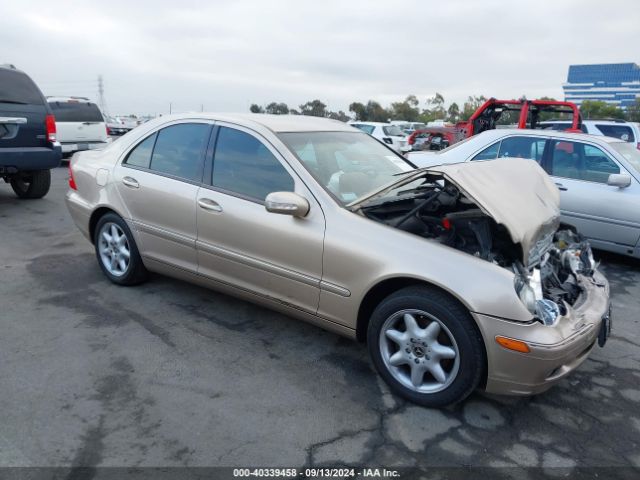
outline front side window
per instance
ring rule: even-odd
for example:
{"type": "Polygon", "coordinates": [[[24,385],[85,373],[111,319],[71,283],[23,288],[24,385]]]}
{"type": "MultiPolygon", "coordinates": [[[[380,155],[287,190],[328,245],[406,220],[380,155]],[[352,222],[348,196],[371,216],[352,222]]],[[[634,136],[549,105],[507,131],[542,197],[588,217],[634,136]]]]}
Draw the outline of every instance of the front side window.
{"type": "Polygon", "coordinates": [[[610,174],[620,173],[620,168],[607,154],[597,147],[578,142],[562,141],[555,141],[551,151],[551,174],[558,177],[581,180],[600,183],[606,183],[610,174]]]}
{"type": "Polygon", "coordinates": [[[497,158],[498,153],[500,145],[500,141],[491,145],[483,150],[471,159],[474,160],[492,160],[497,158]]]}
{"type": "MultiPolygon", "coordinates": [[[[234,129],[226,127],[220,127],[217,140],[213,164],[212,186],[260,201],[264,201],[265,197],[270,193],[280,191],[294,191],[294,180],[279,161],[263,143],[250,134],[234,129]]],[[[309,156],[313,152],[307,152],[309,156]]]]}
{"type": "Polygon", "coordinates": [[[149,168],[154,171],[193,181],[201,181],[202,155],[208,139],[210,128],[209,124],[193,123],[186,123],[166,127],[158,132],[149,168]]]}
{"type": "Polygon", "coordinates": [[[504,138],[501,143],[498,158],[510,158],[515,157],[529,159],[533,159],[539,162],[541,161],[546,140],[544,139],[533,137],[516,137],[504,138]]]}

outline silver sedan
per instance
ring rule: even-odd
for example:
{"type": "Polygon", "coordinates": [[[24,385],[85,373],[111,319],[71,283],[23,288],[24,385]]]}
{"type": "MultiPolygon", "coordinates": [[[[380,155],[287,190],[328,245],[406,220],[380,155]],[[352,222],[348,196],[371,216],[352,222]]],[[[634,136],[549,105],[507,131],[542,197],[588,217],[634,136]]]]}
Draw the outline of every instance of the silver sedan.
{"type": "Polygon", "coordinates": [[[628,143],[616,138],[569,133],[534,130],[499,129],[482,133],[440,152],[413,152],[408,155],[409,160],[420,168],[443,164],[511,157],[529,158],[538,162],[552,178],[560,191],[562,221],[575,227],[591,241],[592,247],[640,258],[640,152],[635,143],[628,143]]]}

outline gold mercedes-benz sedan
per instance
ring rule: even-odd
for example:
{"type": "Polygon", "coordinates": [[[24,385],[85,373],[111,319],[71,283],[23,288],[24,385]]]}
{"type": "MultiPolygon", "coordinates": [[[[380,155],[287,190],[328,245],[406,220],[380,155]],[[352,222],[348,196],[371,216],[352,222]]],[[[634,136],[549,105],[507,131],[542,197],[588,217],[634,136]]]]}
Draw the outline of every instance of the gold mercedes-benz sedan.
{"type": "Polygon", "coordinates": [[[609,285],[595,266],[589,245],[575,232],[559,224],[559,191],[535,161],[513,158],[418,169],[379,141],[343,123],[321,118],[298,116],[188,114],[164,116],[136,128],[101,151],[78,152],[71,160],[67,206],[78,228],[95,246],[98,265],[111,281],[124,286],[143,282],[150,270],[225,291],[366,343],[374,365],[394,392],[421,405],[436,407],[461,401],[477,388],[500,394],[528,395],[543,392],[581,364],[597,342],[603,346],[610,332],[609,285]]]}

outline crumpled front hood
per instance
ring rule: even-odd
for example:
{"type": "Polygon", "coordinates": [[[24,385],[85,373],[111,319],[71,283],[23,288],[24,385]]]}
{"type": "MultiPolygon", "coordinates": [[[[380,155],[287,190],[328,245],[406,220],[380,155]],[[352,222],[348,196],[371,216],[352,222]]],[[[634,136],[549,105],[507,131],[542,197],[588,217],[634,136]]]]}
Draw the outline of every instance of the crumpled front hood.
{"type": "Polygon", "coordinates": [[[534,264],[539,260],[537,248],[543,248],[558,227],[560,214],[559,210],[560,196],[557,188],[549,176],[534,160],[515,158],[503,158],[489,161],[475,161],[464,163],[443,165],[429,168],[427,172],[439,172],[460,189],[498,223],[503,225],[508,231],[514,243],[522,245],[524,265],[534,264]]]}
{"type": "Polygon", "coordinates": [[[504,158],[488,161],[476,161],[442,165],[416,170],[415,174],[402,177],[399,181],[377,192],[373,192],[350,206],[360,205],[402,183],[407,183],[425,175],[441,175],[460,189],[469,199],[473,201],[488,215],[507,229],[513,242],[521,245],[523,253],[522,263],[526,266],[535,264],[539,259],[541,249],[546,249],[559,224],[559,191],[545,171],[534,160],[515,158],[504,158]]]}

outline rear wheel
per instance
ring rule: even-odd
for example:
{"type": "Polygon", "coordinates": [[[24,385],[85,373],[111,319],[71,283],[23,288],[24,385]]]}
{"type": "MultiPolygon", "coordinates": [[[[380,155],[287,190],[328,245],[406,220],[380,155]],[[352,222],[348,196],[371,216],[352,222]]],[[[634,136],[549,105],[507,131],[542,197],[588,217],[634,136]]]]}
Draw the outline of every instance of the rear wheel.
{"type": "Polygon", "coordinates": [[[143,264],[132,234],[125,221],[114,213],[107,213],[99,219],[95,229],[94,238],[94,245],[99,265],[107,277],[114,283],[127,286],[141,283],[147,279],[148,273],[143,264]]]}
{"type": "Polygon", "coordinates": [[[10,181],[11,186],[17,196],[24,199],[35,199],[44,197],[49,192],[51,181],[51,175],[50,170],[38,170],[40,171],[25,172],[21,172],[15,175],[10,181]]]}
{"type": "Polygon", "coordinates": [[[445,293],[430,287],[417,286],[402,289],[383,300],[373,313],[368,328],[368,349],[378,371],[394,392],[415,403],[429,407],[441,407],[457,403],[466,398],[479,384],[486,364],[482,338],[468,311],[454,299],[445,293]]]}

